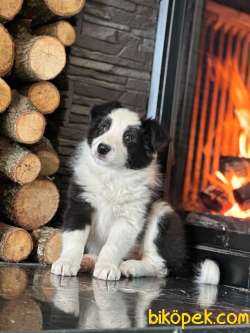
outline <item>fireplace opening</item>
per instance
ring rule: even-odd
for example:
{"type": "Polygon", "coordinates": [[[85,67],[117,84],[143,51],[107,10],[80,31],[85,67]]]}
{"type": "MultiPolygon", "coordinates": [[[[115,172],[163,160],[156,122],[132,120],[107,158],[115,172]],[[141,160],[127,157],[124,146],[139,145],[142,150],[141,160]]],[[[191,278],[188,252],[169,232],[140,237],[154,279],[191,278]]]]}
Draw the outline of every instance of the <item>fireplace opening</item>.
{"type": "Polygon", "coordinates": [[[185,0],[171,6],[171,19],[165,42],[165,54],[160,85],[161,95],[158,102],[158,116],[170,135],[172,140],[166,153],[166,168],[165,197],[182,215],[186,221],[191,260],[210,258],[218,262],[222,273],[220,281],[224,284],[249,288],[250,284],[250,86],[250,10],[249,1],[223,0],[185,0]]]}
{"type": "Polygon", "coordinates": [[[207,1],[205,10],[204,21],[201,33],[201,39],[200,52],[194,96],[185,170],[181,206],[186,210],[191,211],[206,212],[239,218],[250,219],[250,65],[250,15],[224,5],[219,4],[213,1],[207,1]]]}

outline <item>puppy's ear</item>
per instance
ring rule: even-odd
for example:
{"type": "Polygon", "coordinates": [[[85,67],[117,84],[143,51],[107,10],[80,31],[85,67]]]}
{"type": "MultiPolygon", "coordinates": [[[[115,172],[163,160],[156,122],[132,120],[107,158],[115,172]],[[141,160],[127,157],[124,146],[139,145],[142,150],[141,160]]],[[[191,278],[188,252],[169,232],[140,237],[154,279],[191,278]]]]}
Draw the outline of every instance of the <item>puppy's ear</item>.
{"type": "Polygon", "coordinates": [[[115,109],[120,108],[123,106],[117,101],[114,101],[103,104],[94,106],[90,112],[92,122],[93,121],[100,119],[106,116],[114,110],[115,109]]]}
{"type": "Polygon", "coordinates": [[[146,146],[146,149],[151,153],[158,152],[168,145],[170,141],[170,137],[168,136],[166,132],[158,122],[159,121],[151,119],[147,119],[142,121],[142,126],[144,133],[144,142],[146,146]]]}

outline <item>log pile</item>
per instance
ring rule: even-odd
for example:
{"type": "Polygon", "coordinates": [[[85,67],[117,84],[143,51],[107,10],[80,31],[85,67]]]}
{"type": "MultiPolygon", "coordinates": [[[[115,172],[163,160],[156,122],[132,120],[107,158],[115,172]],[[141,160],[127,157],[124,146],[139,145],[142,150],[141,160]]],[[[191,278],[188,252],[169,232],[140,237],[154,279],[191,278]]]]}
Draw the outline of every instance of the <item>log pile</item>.
{"type": "MultiPolygon", "coordinates": [[[[56,111],[60,103],[60,94],[57,88],[50,80],[55,78],[63,69],[66,63],[66,47],[70,46],[75,42],[76,36],[75,27],[65,18],[78,14],[85,4],[85,0],[60,1],[50,0],[12,0],[6,1],[0,0],[0,150],[0,260],[12,262],[19,262],[29,257],[43,264],[52,264],[58,257],[61,250],[61,236],[60,231],[47,225],[55,215],[59,204],[59,192],[51,177],[58,171],[60,164],[59,156],[46,136],[46,116],[56,111]]],[[[0,289],[8,289],[8,284],[14,284],[17,288],[4,298],[11,301],[13,295],[24,289],[27,282],[21,271],[13,271],[6,270],[6,277],[0,276],[0,289]]],[[[0,316],[4,317],[4,311],[1,311],[0,316]]],[[[39,316],[38,310],[34,317],[39,316]]],[[[12,308],[12,302],[7,305],[12,308]]]]}

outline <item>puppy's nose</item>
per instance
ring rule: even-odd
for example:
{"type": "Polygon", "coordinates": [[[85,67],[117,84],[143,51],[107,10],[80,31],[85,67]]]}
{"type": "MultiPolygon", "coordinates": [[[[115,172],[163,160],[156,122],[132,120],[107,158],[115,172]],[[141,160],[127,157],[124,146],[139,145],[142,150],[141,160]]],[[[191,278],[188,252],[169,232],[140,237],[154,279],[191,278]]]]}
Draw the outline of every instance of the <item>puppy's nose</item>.
{"type": "Polygon", "coordinates": [[[106,155],[111,149],[112,148],[108,145],[102,143],[98,145],[97,150],[100,155],[106,155]]]}

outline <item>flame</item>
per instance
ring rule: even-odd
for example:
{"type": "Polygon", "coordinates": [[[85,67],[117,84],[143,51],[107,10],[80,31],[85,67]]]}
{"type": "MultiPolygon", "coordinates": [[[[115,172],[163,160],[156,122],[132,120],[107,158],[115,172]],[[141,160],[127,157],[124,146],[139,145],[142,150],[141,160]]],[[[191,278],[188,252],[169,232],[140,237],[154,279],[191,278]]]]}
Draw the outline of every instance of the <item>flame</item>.
{"type": "MultiPolygon", "coordinates": [[[[230,96],[235,108],[234,112],[239,122],[241,128],[241,132],[239,136],[239,157],[250,158],[250,94],[242,79],[236,63],[228,60],[223,64],[218,60],[214,58],[214,63],[216,74],[220,76],[222,80],[222,83],[226,85],[229,91],[230,96]]],[[[215,175],[223,184],[227,185],[227,193],[232,203],[232,207],[223,214],[226,216],[230,216],[245,219],[250,217],[250,209],[246,210],[242,210],[238,203],[234,199],[233,191],[240,188],[250,181],[247,177],[241,177],[235,174],[231,175],[229,180],[221,171],[216,171],[215,175]]]]}
{"type": "Polygon", "coordinates": [[[224,183],[224,184],[229,185],[230,183],[227,179],[223,174],[222,172],[218,171],[215,172],[216,177],[224,183]]]}
{"type": "Polygon", "coordinates": [[[217,178],[225,184],[230,186],[232,189],[233,190],[237,189],[241,187],[247,183],[247,181],[245,177],[238,177],[238,176],[234,174],[231,178],[230,181],[226,178],[222,172],[218,171],[216,171],[215,174],[217,178]]]}
{"type": "Polygon", "coordinates": [[[250,210],[245,210],[245,211],[240,208],[239,204],[235,202],[231,208],[223,214],[226,216],[228,216],[235,217],[245,219],[250,217],[250,210]]]}

